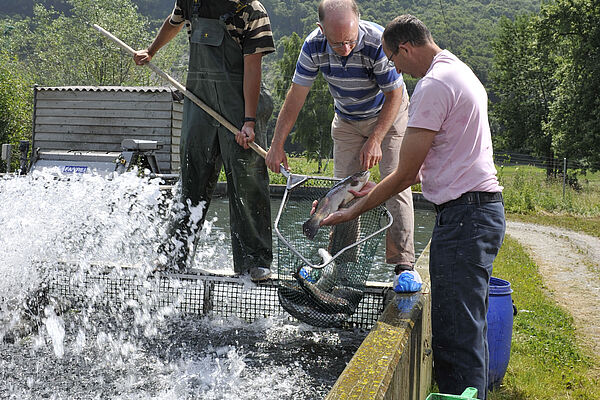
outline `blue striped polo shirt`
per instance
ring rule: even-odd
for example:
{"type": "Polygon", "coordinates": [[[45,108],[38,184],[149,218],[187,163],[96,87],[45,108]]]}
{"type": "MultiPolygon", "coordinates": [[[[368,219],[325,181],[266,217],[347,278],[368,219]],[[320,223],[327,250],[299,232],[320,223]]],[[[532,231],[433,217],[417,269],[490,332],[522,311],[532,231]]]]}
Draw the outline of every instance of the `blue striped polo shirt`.
{"type": "Polygon", "coordinates": [[[334,99],[335,110],[341,117],[351,120],[360,120],[377,116],[383,105],[385,98],[384,92],[389,92],[404,85],[402,75],[397,73],[394,67],[387,67],[388,60],[383,51],[381,43],[381,37],[384,27],[371,22],[359,20],[359,28],[358,41],[355,47],[348,56],[344,57],[337,55],[327,42],[326,38],[319,28],[310,33],[305,40],[297,62],[295,73],[292,81],[298,85],[311,87],[320,70],[328,83],[330,92],[334,99]]]}

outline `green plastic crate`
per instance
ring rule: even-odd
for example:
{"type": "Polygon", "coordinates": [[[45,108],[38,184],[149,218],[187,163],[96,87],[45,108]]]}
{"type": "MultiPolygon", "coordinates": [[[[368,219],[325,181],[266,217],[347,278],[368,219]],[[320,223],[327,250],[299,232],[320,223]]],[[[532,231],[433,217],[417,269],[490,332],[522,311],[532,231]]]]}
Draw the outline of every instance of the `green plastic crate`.
{"type": "Polygon", "coordinates": [[[469,387],[460,395],[452,395],[436,393],[431,393],[425,400],[435,400],[458,399],[476,399],[478,391],[477,388],[469,387]]]}

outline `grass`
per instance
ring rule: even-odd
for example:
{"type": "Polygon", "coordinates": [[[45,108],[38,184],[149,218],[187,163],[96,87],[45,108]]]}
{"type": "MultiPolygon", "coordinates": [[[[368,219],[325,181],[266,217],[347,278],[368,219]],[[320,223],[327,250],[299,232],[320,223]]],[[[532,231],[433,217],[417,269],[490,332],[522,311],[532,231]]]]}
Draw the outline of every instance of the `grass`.
{"type": "MultiPolygon", "coordinates": [[[[567,185],[563,192],[562,179],[546,179],[545,171],[539,167],[523,165],[504,165],[497,166],[499,183],[504,187],[503,193],[507,213],[514,219],[525,221],[558,226],[570,229],[582,231],[600,238],[600,172],[592,173],[579,177],[578,182],[581,188],[577,190],[567,185]]],[[[333,176],[333,160],[323,161],[324,168],[319,172],[316,162],[307,160],[303,157],[289,157],[288,161],[292,172],[297,174],[321,176],[333,176]]],[[[269,172],[271,184],[285,184],[285,178],[280,174],[269,172]]],[[[371,180],[379,183],[380,177],[378,168],[374,166],[371,170],[371,180]]],[[[413,190],[420,191],[420,185],[413,185],[413,190]]]]}
{"type": "MultiPolygon", "coordinates": [[[[497,165],[499,183],[504,187],[503,193],[507,212],[512,218],[519,219],[523,221],[554,225],[585,232],[600,238],[600,181],[600,172],[579,175],[577,183],[581,186],[577,190],[570,186],[563,187],[561,179],[546,179],[545,170],[539,167],[523,165],[497,165]]],[[[315,161],[308,161],[303,157],[289,157],[288,160],[291,171],[296,174],[320,176],[333,176],[333,160],[324,160],[320,171],[315,161]]],[[[285,184],[285,178],[280,174],[269,171],[270,184],[285,184]]],[[[379,183],[380,177],[378,168],[374,166],[371,170],[371,180],[379,183]]],[[[420,184],[412,186],[413,191],[420,191],[420,184]]],[[[222,170],[220,179],[224,181],[225,177],[222,170]]]]}
{"type": "Polygon", "coordinates": [[[499,166],[498,171],[498,179],[504,187],[503,193],[507,212],[513,214],[550,216],[559,215],[565,215],[578,216],[583,218],[592,217],[600,217],[600,173],[589,174],[577,180],[581,187],[577,190],[570,186],[563,187],[561,179],[546,179],[545,170],[532,166],[499,166]]]}
{"type": "Polygon", "coordinates": [[[544,287],[537,267],[516,240],[507,237],[494,264],[494,276],[508,280],[514,290],[512,297],[519,311],[514,321],[510,363],[502,386],[490,395],[490,400],[551,399],[600,399],[600,361],[578,345],[572,317],[552,300],[544,287]]]}
{"type": "MultiPolygon", "coordinates": [[[[571,230],[583,232],[596,237],[600,237],[600,172],[586,174],[577,178],[581,187],[578,191],[567,185],[563,191],[562,180],[548,180],[543,169],[538,167],[525,165],[502,165],[497,167],[499,181],[504,188],[503,192],[508,219],[520,221],[560,227],[571,230]]],[[[308,161],[303,157],[289,157],[288,161],[292,172],[296,174],[322,176],[333,176],[333,160],[324,160],[321,172],[315,161],[308,161]]],[[[286,184],[286,179],[281,175],[269,171],[270,184],[286,184]]],[[[371,179],[377,183],[380,179],[378,168],[374,166],[371,170],[371,179]]],[[[420,191],[421,187],[419,183],[412,187],[413,191],[420,191]]],[[[220,180],[226,180],[222,170],[220,180]]]]}
{"type": "MultiPolygon", "coordinates": [[[[317,163],[314,161],[307,161],[305,157],[288,157],[288,161],[291,172],[295,174],[315,176],[333,176],[333,160],[324,160],[321,171],[319,172],[317,163]]],[[[286,184],[286,178],[281,174],[273,172],[269,170],[269,180],[270,184],[286,184]]],[[[225,174],[222,168],[219,177],[219,181],[225,181],[226,179],[225,174]]],[[[377,180],[379,176],[379,174],[377,170],[377,180]]]]}
{"type": "MultiPolygon", "coordinates": [[[[322,167],[320,172],[316,161],[307,161],[305,157],[288,157],[288,162],[290,169],[293,174],[314,176],[322,176],[333,177],[333,160],[323,160],[322,167]]],[[[274,173],[269,170],[269,178],[270,184],[286,184],[286,178],[282,175],[278,173],[274,173]]],[[[380,182],[380,174],[377,166],[370,169],[371,175],[370,180],[376,182],[380,182]]],[[[225,174],[222,168],[219,177],[219,181],[225,181],[225,174]]],[[[413,186],[413,190],[420,191],[420,184],[413,186]]]]}
{"type": "MultiPolygon", "coordinates": [[[[510,281],[514,291],[512,297],[520,312],[515,318],[510,362],[504,382],[500,389],[490,395],[490,400],[527,399],[600,399],[600,358],[589,353],[579,344],[572,317],[553,301],[544,287],[538,269],[521,246],[514,239],[507,237],[494,264],[494,275],[510,281]]],[[[582,188],[576,190],[568,186],[563,189],[561,180],[547,180],[543,169],[530,166],[505,166],[498,168],[498,176],[502,185],[508,219],[559,227],[600,237],[600,173],[590,174],[578,180],[582,188]]]]}
{"type": "Polygon", "coordinates": [[[561,180],[547,180],[543,169],[531,166],[500,166],[498,176],[500,182],[504,187],[503,193],[508,218],[513,220],[555,226],[588,234],[600,238],[600,173],[591,173],[578,179],[581,188],[577,190],[569,186],[564,187],[564,194],[561,180]]]}

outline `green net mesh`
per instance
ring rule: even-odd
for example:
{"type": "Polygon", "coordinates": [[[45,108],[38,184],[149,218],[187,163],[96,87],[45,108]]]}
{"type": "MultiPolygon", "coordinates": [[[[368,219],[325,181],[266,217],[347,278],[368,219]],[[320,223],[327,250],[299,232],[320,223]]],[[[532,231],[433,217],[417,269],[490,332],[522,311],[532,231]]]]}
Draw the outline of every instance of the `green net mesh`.
{"type": "Polygon", "coordinates": [[[391,225],[392,217],[384,207],[380,206],[363,214],[354,220],[331,227],[322,226],[312,240],[307,238],[303,232],[302,225],[309,218],[312,202],[324,196],[338,180],[332,178],[306,177],[300,179],[296,178],[297,182],[292,185],[288,182],[275,223],[275,228],[278,238],[278,295],[281,306],[295,318],[315,326],[324,327],[338,327],[355,312],[362,299],[366,283],[377,248],[383,237],[386,229],[391,225]]]}

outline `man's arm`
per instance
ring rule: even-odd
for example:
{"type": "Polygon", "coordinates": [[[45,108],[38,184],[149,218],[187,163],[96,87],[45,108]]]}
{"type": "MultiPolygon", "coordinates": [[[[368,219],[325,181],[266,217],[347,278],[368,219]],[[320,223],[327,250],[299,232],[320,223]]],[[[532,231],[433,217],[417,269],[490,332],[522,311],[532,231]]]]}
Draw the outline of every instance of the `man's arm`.
{"type": "Polygon", "coordinates": [[[182,23],[175,25],[170,24],[171,16],[169,15],[163,23],[156,37],[152,43],[147,49],[136,51],[133,56],[134,60],[137,65],[143,65],[149,62],[158,51],[161,48],[174,38],[181,29],[184,24],[182,23]]]}
{"type": "Polygon", "coordinates": [[[322,225],[335,225],[356,218],[361,214],[381,204],[394,195],[404,190],[413,184],[418,182],[418,174],[437,132],[425,129],[415,128],[407,128],[403,142],[401,147],[399,164],[396,170],[378,184],[364,197],[359,200],[351,207],[341,209],[331,214],[321,222],[322,225]]]}
{"type": "MultiPolygon", "coordinates": [[[[261,62],[263,53],[249,54],[244,56],[244,70],[243,87],[244,99],[245,117],[256,117],[256,113],[260,94],[261,72],[261,62]]],[[[236,135],[236,142],[245,149],[249,148],[248,143],[253,142],[255,138],[255,122],[250,121],[244,123],[241,129],[236,135]]]]}
{"type": "Polygon", "coordinates": [[[366,170],[371,168],[379,163],[382,158],[381,143],[397,117],[399,111],[402,104],[404,86],[403,86],[388,92],[384,92],[385,98],[384,104],[380,112],[375,126],[369,138],[362,147],[360,154],[360,162],[362,167],[366,170]]]}
{"type": "Polygon", "coordinates": [[[302,107],[310,90],[310,86],[303,86],[293,83],[286,96],[284,103],[278,116],[272,141],[266,157],[266,166],[274,172],[280,173],[280,163],[287,169],[289,169],[284,149],[284,145],[285,141],[296,121],[302,107]]]}

